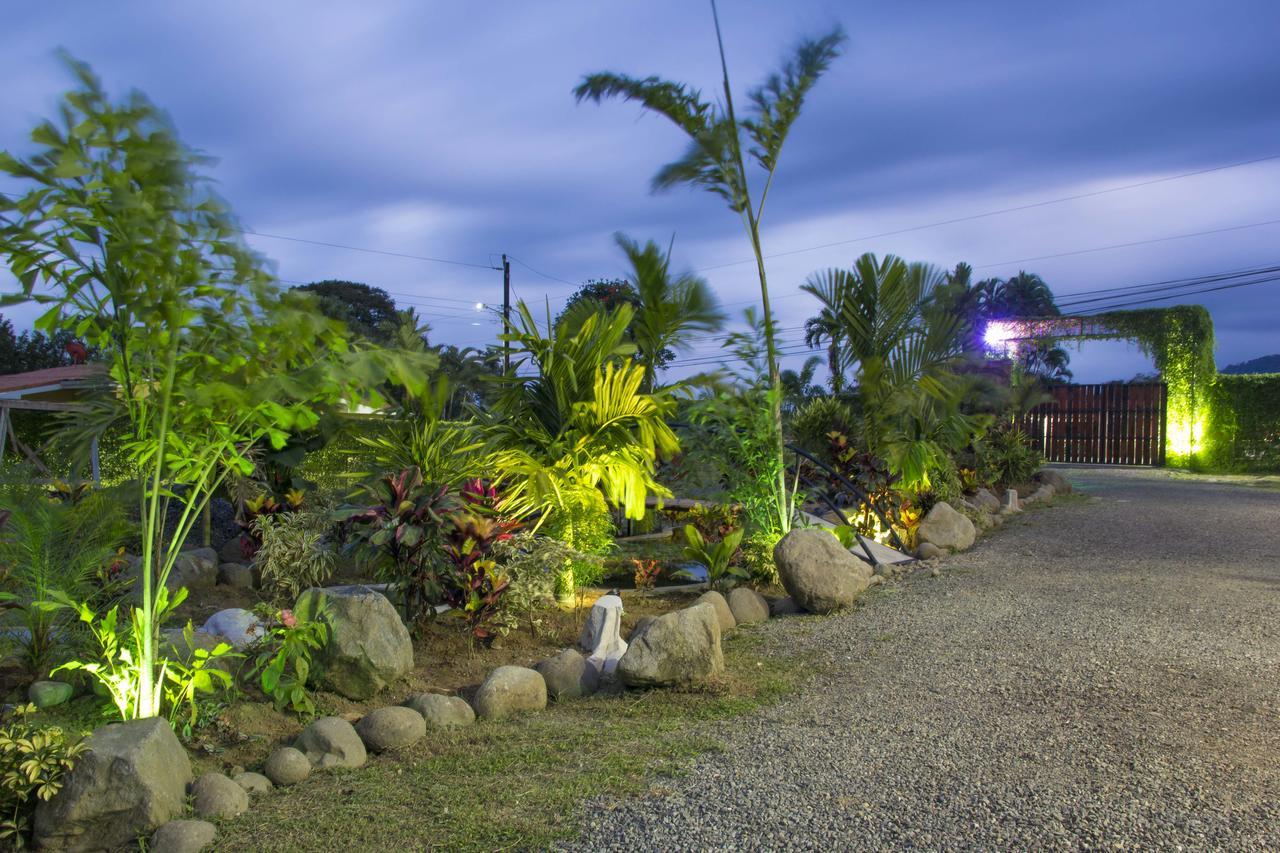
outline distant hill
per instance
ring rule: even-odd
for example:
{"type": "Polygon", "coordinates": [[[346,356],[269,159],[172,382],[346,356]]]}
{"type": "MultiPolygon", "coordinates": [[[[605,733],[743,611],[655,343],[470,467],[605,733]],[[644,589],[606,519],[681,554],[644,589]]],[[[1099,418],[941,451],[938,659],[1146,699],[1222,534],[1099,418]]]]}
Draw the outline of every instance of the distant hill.
{"type": "Polygon", "coordinates": [[[1227,374],[1280,373],[1280,354],[1272,354],[1222,368],[1219,372],[1227,374]]]}

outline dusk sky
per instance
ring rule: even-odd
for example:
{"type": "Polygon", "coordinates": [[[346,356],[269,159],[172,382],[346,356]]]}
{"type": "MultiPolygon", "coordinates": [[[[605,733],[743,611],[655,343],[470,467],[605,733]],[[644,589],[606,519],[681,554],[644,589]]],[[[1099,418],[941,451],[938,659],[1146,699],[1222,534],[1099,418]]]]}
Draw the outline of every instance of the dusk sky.
{"type": "MultiPolygon", "coordinates": [[[[570,92],[584,73],[601,70],[660,75],[716,92],[719,71],[709,7],[694,2],[582,2],[528,3],[44,3],[11,9],[0,41],[0,148],[28,153],[27,133],[70,84],[54,53],[60,45],[91,64],[114,96],[136,87],[170,113],[185,142],[219,159],[212,175],[248,230],[474,264],[443,264],[260,237],[250,238],[287,284],[339,277],[380,286],[433,323],[433,341],[476,345],[492,341],[496,326],[469,303],[501,301],[500,253],[511,254],[516,295],[555,311],[578,282],[625,273],[612,232],[674,243],[675,264],[703,272],[735,318],[759,293],[740,220],[711,195],[683,189],[651,196],[653,172],[683,151],[684,139],[674,127],[627,104],[577,105],[570,92]]],[[[967,260],[981,278],[1036,271],[1058,295],[1280,263],[1280,5],[1270,2],[893,3],[721,2],[729,65],[739,95],[757,83],[799,37],[845,26],[847,51],[813,93],[784,151],[762,231],[780,323],[792,343],[816,305],[796,289],[808,274],[873,250],[948,267],[967,260]],[[868,236],[1163,178],[1145,186],[882,237],[868,236]]],[[[1280,351],[1280,281],[1192,297],[1213,312],[1222,365],[1280,351]]],[[[1129,378],[1150,364],[1124,344],[1092,343],[1072,355],[1077,381],[1129,378]]],[[[705,341],[689,358],[716,355],[717,341],[705,341]]],[[[26,327],[33,313],[15,308],[6,315],[26,327]]]]}

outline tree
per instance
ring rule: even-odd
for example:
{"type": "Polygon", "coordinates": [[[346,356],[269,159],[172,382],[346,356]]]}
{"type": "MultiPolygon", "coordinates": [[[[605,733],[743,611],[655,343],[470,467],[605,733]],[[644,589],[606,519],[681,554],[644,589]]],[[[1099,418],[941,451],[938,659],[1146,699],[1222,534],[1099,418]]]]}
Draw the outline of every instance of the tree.
{"type": "Polygon", "coordinates": [[[713,332],[721,327],[725,317],[705,280],[691,273],[671,274],[669,250],[665,254],[655,242],[649,241],[643,246],[620,232],[614,235],[617,244],[627,257],[630,267],[627,280],[608,282],[597,298],[582,297],[572,305],[567,305],[556,322],[576,323],[578,317],[587,316],[601,306],[611,309],[623,304],[631,305],[635,313],[628,329],[628,336],[638,350],[638,360],[645,368],[644,390],[652,390],[656,383],[656,373],[672,361],[677,350],[688,350],[695,332],[713,332]]]}
{"type": "Polygon", "coordinates": [[[785,369],[780,372],[784,390],[784,408],[787,414],[792,414],[803,403],[814,398],[824,396],[821,386],[815,385],[813,381],[816,371],[822,360],[816,356],[811,356],[805,360],[800,370],[785,369]]]}
{"type": "Polygon", "coordinates": [[[399,326],[397,306],[385,290],[357,282],[341,280],[323,280],[293,288],[296,290],[315,294],[317,307],[328,317],[345,323],[352,336],[383,345],[391,345],[395,329],[399,326]]]}
{"type": "MultiPolygon", "coordinates": [[[[31,187],[21,198],[0,197],[0,250],[23,289],[0,300],[5,304],[28,301],[48,306],[35,325],[47,333],[70,329],[104,351],[115,390],[95,401],[95,414],[81,418],[85,435],[120,424],[129,461],[144,473],[139,508],[141,523],[140,603],[129,611],[125,651],[103,664],[119,710],[126,719],[158,715],[167,667],[157,640],[163,619],[183,599],[185,589],[170,593],[166,583],[186,538],[212,494],[233,470],[245,476],[254,469],[249,450],[262,440],[279,449],[291,432],[313,428],[325,406],[382,401],[375,390],[390,378],[417,387],[430,360],[377,350],[351,351],[339,324],[317,311],[310,294],[278,291],[265,273],[261,259],[244,246],[234,218],[197,169],[206,162],[182,144],[164,114],[139,92],[113,103],[86,64],[66,60],[79,85],[62,99],[59,123],[41,122],[31,134],[39,152],[25,160],[0,152],[0,172],[31,187]],[[176,528],[167,536],[165,521],[171,504],[178,508],[176,528]]],[[[102,621],[105,654],[117,649],[115,608],[102,621]]],[[[81,606],[81,619],[94,616],[81,606]]]]}
{"type": "Polygon", "coordinates": [[[839,319],[824,307],[818,315],[807,319],[804,325],[804,342],[807,347],[816,348],[825,341],[827,345],[827,364],[831,389],[833,394],[841,394],[844,388],[844,372],[846,368],[842,358],[839,319]]]}
{"type": "Polygon", "coordinates": [[[16,334],[10,321],[0,315],[0,375],[20,373],[72,364],[73,360],[66,348],[76,342],[76,336],[72,330],[56,330],[50,335],[38,330],[23,331],[20,335],[16,334]]]}
{"type": "Polygon", "coordinates": [[[741,218],[754,253],[761,294],[771,392],[770,406],[773,414],[773,442],[779,465],[774,500],[783,534],[790,529],[791,521],[783,456],[782,391],[778,359],[775,322],[771,308],[759,226],[778,165],[781,150],[810,90],[838,55],[845,38],[839,27],[821,38],[803,40],[780,69],[749,93],[749,116],[740,120],[735,109],[715,0],[711,2],[721,67],[723,102],[705,101],[697,88],[655,77],[637,78],[611,72],[589,74],[574,91],[578,101],[617,98],[639,102],[644,108],[670,119],[691,141],[683,156],[661,168],[653,179],[654,190],[664,190],[682,184],[706,190],[722,198],[741,218]],[[755,195],[747,169],[749,159],[763,171],[763,179],[755,195]]]}

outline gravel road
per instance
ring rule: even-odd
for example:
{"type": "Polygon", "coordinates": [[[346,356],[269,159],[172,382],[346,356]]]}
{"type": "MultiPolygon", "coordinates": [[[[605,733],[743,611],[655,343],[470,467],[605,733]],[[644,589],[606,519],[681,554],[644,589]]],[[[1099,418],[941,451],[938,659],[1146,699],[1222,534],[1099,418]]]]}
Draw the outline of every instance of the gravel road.
{"type": "Polygon", "coordinates": [[[584,849],[995,849],[1164,848],[1280,849],[1280,491],[1174,479],[1160,471],[1075,469],[1064,471],[1090,499],[1024,512],[966,553],[942,562],[940,578],[923,571],[871,595],[856,611],[838,617],[777,619],[760,628],[779,649],[817,652],[828,670],[800,694],[769,710],[718,729],[725,750],[702,757],[687,778],[657,781],[647,797],[593,804],[580,842],[584,849]]]}

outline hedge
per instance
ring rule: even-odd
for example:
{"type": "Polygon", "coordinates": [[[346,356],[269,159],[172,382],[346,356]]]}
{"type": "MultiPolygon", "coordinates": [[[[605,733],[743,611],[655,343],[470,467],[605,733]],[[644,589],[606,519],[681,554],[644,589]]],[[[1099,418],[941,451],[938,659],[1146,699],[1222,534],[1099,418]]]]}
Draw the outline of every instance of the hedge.
{"type": "Polygon", "coordinates": [[[1212,438],[1210,449],[1210,464],[1216,468],[1240,471],[1280,471],[1280,373],[1239,375],[1221,374],[1217,376],[1210,393],[1210,427],[1212,438]]]}

